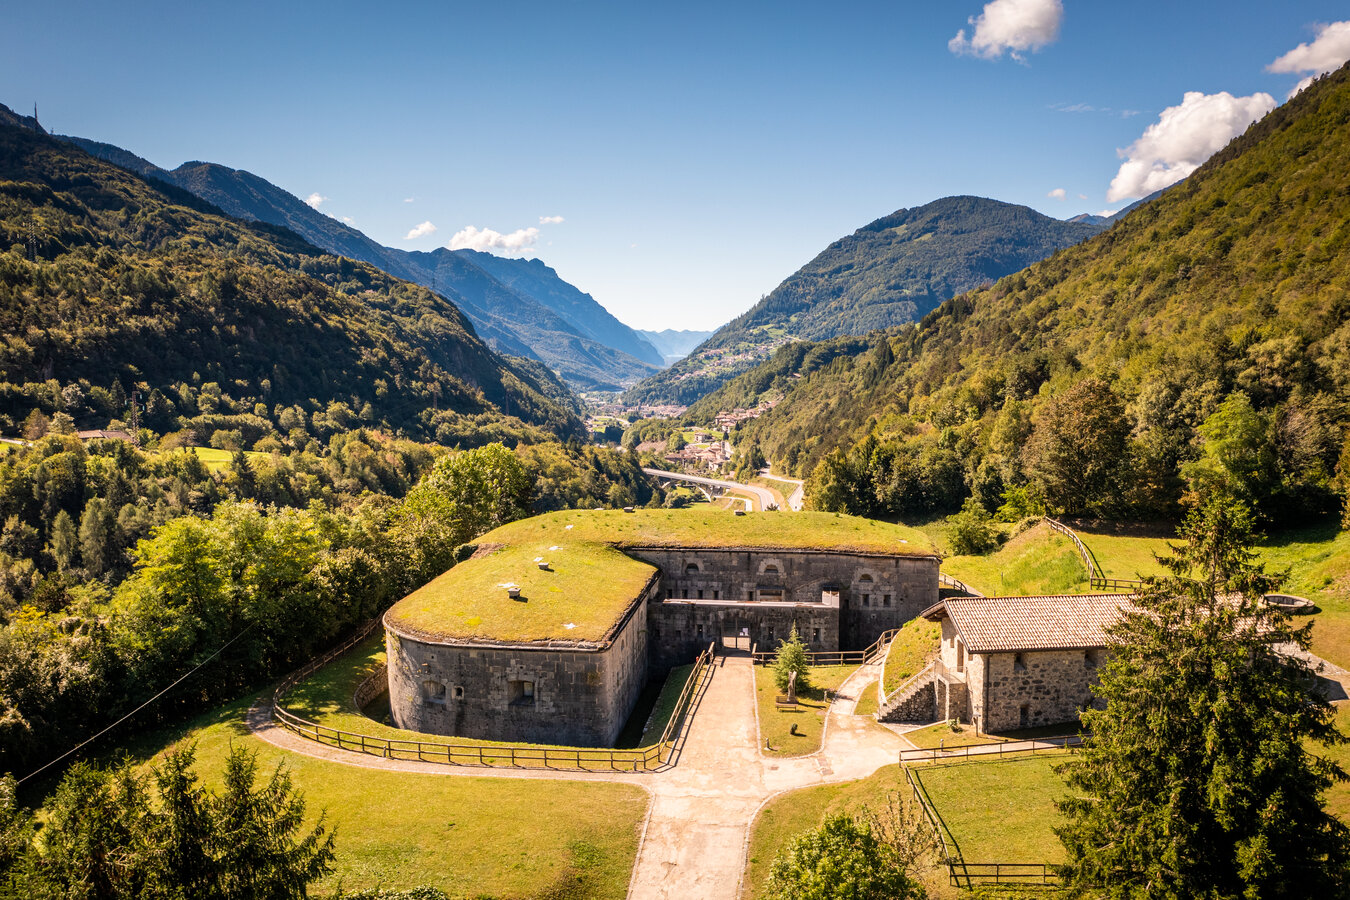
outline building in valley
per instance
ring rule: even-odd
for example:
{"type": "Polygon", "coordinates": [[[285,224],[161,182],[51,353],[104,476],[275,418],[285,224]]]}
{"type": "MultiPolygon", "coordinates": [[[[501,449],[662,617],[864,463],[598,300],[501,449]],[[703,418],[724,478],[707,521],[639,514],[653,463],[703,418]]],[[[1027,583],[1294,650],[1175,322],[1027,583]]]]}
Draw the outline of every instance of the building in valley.
{"type": "Polygon", "coordinates": [[[391,714],[398,727],[429,733],[496,740],[596,746],[613,745],[651,672],[688,662],[711,643],[743,649],[775,647],[795,627],[811,650],[860,649],[932,606],[938,599],[938,556],[919,532],[880,522],[822,513],[732,515],[723,511],[683,510],[556,512],[512,523],[484,536],[472,557],[396,604],[384,617],[391,714]]]}

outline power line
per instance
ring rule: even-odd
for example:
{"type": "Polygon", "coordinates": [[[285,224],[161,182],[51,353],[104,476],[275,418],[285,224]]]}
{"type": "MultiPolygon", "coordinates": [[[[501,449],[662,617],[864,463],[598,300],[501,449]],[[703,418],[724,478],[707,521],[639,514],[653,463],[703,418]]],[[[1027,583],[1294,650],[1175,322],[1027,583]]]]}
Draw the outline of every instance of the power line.
{"type": "Polygon", "coordinates": [[[251,623],[214,652],[208,658],[135,709],[69,751],[21,778],[16,783],[21,784],[77,752],[124,722],[163,696],[179,684],[208,664],[232,644],[255,627],[251,623]]]}

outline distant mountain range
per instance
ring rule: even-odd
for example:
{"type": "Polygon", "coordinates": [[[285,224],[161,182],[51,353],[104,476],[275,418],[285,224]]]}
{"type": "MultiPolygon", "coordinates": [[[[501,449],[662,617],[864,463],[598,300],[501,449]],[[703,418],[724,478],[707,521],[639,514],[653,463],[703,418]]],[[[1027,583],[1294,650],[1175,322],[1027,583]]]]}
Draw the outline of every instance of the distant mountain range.
{"type": "Polygon", "coordinates": [[[661,353],[667,365],[672,364],[686,356],[701,343],[713,335],[714,331],[705,331],[665,329],[661,331],[637,330],[639,334],[661,353]]]}
{"type": "Polygon", "coordinates": [[[742,316],[724,326],[681,361],[631,388],[624,396],[631,403],[692,403],[738,374],[748,370],[790,340],[819,340],[867,332],[916,321],[952,296],[996,280],[1102,231],[1107,221],[1065,221],[1053,219],[1027,207],[971,196],[943,198],[918,208],[898,210],[833,243],[742,316]]]}
{"type": "Polygon", "coordinates": [[[1,255],[0,302],[0,425],[10,432],[33,407],[67,410],[77,417],[102,408],[103,422],[124,412],[110,397],[134,390],[149,398],[144,419],[160,432],[190,428],[202,442],[218,431],[239,431],[246,445],[276,427],[287,407],[354,427],[372,427],[452,445],[499,439],[581,436],[574,396],[536,362],[510,363],[486,346],[454,302],[362,262],[326,253],[288,229],[232,217],[195,194],[160,180],[144,178],[41,131],[36,122],[0,107],[0,247],[19,249],[1,255]]]}
{"type": "Polygon", "coordinates": [[[538,260],[508,259],[469,250],[414,252],[383,246],[363,233],[307,205],[296,196],[251,173],[208,162],[192,161],[168,171],[122,148],[75,136],[58,136],[101,158],[146,177],[156,178],[195,194],[234,216],[288,228],[323,250],[372,264],[397,277],[431,288],[460,307],[489,345],[500,352],[533,358],[547,364],[575,390],[620,390],[665,365],[663,355],[635,331],[615,318],[590,296],[560,278],[555,271],[538,260]]]}

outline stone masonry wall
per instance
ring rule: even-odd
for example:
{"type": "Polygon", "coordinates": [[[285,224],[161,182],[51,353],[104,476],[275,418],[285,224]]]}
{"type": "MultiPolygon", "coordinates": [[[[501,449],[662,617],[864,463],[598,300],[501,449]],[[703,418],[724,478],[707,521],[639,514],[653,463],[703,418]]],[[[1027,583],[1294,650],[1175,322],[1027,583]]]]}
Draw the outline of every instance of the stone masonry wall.
{"type": "Polygon", "coordinates": [[[1080,711],[1094,701],[1091,688],[1098,680],[1098,668],[1105,657],[1102,651],[1065,650],[988,654],[987,708],[982,726],[985,732],[997,732],[1029,727],[1077,722],[1080,711]],[[1020,710],[1026,706],[1025,722],[1020,710]]]}
{"type": "Polygon", "coordinates": [[[639,548],[626,551],[632,556],[655,566],[661,571],[661,598],[650,606],[653,631],[653,662],[661,666],[687,662],[711,641],[748,629],[751,642],[769,650],[785,637],[796,620],[804,640],[814,650],[864,649],[884,631],[901,626],[938,600],[936,557],[904,557],[830,551],[715,550],[687,548],[639,548]],[[839,591],[840,605],[837,611],[826,608],[820,599],[826,589],[839,591]],[[701,647],[696,632],[700,624],[704,630],[701,647]]]}
{"type": "Polygon", "coordinates": [[[646,596],[630,609],[625,621],[607,649],[551,648],[546,645],[485,645],[434,643],[386,630],[391,714],[398,727],[426,733],[492,740],[588,746],[612,746],[646,682],[648,660],[646,596]],[[525,696],[525,684],[532,686],[532,696],[525,696]]]}

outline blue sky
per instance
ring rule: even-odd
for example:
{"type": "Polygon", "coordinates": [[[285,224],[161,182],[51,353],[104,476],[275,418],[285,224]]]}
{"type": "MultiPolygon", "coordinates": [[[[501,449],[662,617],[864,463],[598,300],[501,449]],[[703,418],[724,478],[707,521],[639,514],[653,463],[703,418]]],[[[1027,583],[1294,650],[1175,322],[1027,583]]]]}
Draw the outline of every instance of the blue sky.
{"type": "Polygon", "coordinates": [[[1090,0],[1021,0],[866,3],[288,3],[74,3],[48,0],[7,8],[0,38],[0,101],[27,112],[35,101],[48,129],[115,143],[168,168],[196,158],[251,170],[390,245],[425,250],[452,243],[537,255],[634,327],[713,328],[745,310],[833,240],[884,214],[953,194],[976,194],[1029,205],[1055,217],[1119,208],[1129,200],[1107,196],[1132,145],[1140,158],[1123,189],[1143,186],[1149,170],[1170,172],[1284,98],[1300,80],[1350,44],[1334,24],[1350,18],[1345,2],[1106,3],[1090,0]],[[1272,72],[1267,67],[1302,43],[1308,46],[1272,72]],[[1164,126],[1136,145],[1170,107],[1164,126]]]}

